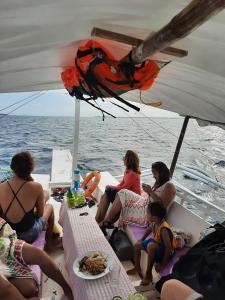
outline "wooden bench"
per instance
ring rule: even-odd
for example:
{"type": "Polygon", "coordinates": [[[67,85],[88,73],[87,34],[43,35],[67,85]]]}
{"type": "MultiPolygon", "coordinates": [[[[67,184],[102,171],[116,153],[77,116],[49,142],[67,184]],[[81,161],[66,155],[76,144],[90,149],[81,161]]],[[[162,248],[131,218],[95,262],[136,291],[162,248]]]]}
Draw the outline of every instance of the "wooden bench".
{"type": "Polygon", "coordinates": [[[58,186],[56,187],[65,186],[69,186],[71,185],[72,177],[72,156],[70,150],[66,149],[54,149],[52,155],[52,159],[51,180],[50,185],[51,187],[58,186]]]}
{"type": "MultiPolygon", "coordinates": [[[[45,191],[49,191],[49,189],[50,175],[42,174],[32,174],[32,176],[34,179],[36,181],[40,183],[45,191]]],[[[46,231],[42,231],[40,235],[38,237],[32,244],[34,246],[43,250],[44,248],[45,243],[45,239],[46,231]]],[[[32,265],[31,268],[33,272],[34,272],[38,280],[39,285],[41,284],[41,280],[42,274],[40,267],[37,265],[32,265]]]]}
{"type": "MultiPolygon", "coordinates": [[[[181,229],[187,232],[192,232],[192,239],[190,245],[191,246],[198,242],[200,237],[200,233],[210,225],[200,218],[194,213],[189,210],[178,203],[174,202],[168,214],[167,220],[173,227],[181,229]]],[[[126,232],[133,245],[142,237],[145,230],[145,228],[138,227],[134,225],[127,225],[126,228],[126,232]]],[[[164,270],[160,274],[164,276],[171,273],[174,265],[182,255],[183,255],[187,252],[188,248],[186,247],[177,251],[176,255],[168,263],[164,270]]],[[[145,274],[147,266],[147,262],[148,256],[146,252],[142,251],[141,259],[141,263],[142,273],[145,274]]]]}

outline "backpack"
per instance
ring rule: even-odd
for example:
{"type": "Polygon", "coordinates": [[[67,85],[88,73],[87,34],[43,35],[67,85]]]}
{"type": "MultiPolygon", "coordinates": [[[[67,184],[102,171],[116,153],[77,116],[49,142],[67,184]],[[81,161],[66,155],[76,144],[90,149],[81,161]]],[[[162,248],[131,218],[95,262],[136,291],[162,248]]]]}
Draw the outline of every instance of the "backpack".
{"type": "Polygon", "coordinates": [[[216,230],[208,235],[199,242],[188,251],[187,254],[180,258],[180,259],[175,265],[173,269],[172,276],[186,284],[204,296],[204,299],[209,300],[225,300],[225,227],[220,224],[216,224],[214,227],[216,230]]]}
{"type": "Polygon", "coordinates": [[[134,258],[134,249],[132,244],[129,239],[127,235],[123,230],[119,230],[118,228],[115,228],[113,231],[109,240],[109,242],[120,261],[131,260],[135,259],[134,258]]]}

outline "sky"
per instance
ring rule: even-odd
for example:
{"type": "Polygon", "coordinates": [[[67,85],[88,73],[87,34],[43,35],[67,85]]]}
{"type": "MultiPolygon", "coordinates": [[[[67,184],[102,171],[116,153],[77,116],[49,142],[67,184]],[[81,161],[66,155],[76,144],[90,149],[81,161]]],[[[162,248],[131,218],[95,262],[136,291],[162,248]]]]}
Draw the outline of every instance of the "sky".
{"type": "MultiPolygon", "coordinates": [[[[56,90],[54,91],[40,92],[20,93],[16,93],[0,94],[0,113],[10,113],[10,115],[18,115],[41,116],[74,116],[74,99],[64,90],[56,90]],[[5,110],[4,108],[11,105],[12,106],[5,110]],[[11,104],[18,102],[15,106],[11,104]],[[26,100],[22,100],[26,98],[26,100]]],[[[130,116],[135,117],[141,117],[144,115],[151,117],[177,117],[177,114],[168,112],[160,109],[148,107],[140,104],[142,115],[132,109],[129,109],[129,113],[125,113],[124,111],[108,102],[103,103],[101,100],[98,100],[99,105],[105,110],[118,117],[126,117],[130,116]]],[[[93,108],[89,105],[87,103],[81,102],[81,117],[87,117],[102,116],[101,112],[93,108]]]]}

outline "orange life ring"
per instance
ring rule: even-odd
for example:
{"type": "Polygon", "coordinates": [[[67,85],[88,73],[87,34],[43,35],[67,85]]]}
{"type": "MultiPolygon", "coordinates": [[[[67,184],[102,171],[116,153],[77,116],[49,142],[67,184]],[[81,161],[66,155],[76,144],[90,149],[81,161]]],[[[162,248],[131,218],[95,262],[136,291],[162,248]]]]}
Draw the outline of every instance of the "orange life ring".
{"type": "Polygon", "coordinates": [[[95,177],[94,181],[88,189],[84,190],[84,193],[85,197],[91,197],[93,200],[93,198],[92,194],[95,189],[97,188],[100,181],[101,175],[100,171],[94,171],[90,173],[84,180],[81,184],[81,187],[84,189],[85,187],[90,181],[93,177],[95,177]]]}

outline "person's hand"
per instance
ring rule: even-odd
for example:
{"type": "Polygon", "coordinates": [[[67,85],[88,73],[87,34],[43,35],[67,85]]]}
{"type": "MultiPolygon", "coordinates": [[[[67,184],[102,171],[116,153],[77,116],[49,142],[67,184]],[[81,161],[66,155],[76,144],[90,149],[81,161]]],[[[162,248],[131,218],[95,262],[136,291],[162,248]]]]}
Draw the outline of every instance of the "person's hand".
{"type": "Polygon", "coordinates": [[[156,272],[159,273],[163,271],[163,266],[160,264],[156,264],[155,267],[156,272]]]}
{"type": "Polygon", "coordinates": [[[149,195],[151,195],[152,191],[153,193],[151,186],[147,184],[143,184],[143,190],[149,195]]]}

